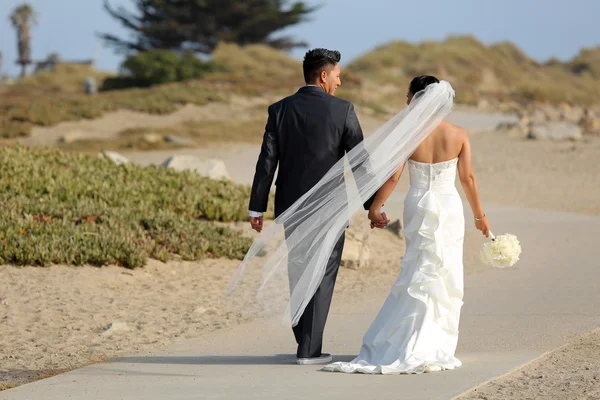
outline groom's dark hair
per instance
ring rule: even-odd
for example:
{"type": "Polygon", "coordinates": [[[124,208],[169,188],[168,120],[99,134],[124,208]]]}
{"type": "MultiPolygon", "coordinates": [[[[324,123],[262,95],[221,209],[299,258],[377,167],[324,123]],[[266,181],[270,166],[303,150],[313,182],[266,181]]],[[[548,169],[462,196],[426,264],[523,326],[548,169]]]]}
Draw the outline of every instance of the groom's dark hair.
{"type": "Polygon", "coordinates": [[[317,48],[308,51],[305,55],[303,63],[303,69],[305,81],[307,84],[314,83],[319,77],[322,71],[325,70],[329,71],[339,63],[341,59],[341,55],[339,51],[335,51],[322,48],[317,48]]]}
{"type": "Polygon", "coordinates": [[[410,93],[415,94],[424,89],[431,84],[435,83],[439,83],[439,81],[436,77],[428,75],[422,75],[414,78],[411,82],[409,88],[410,93]]]}

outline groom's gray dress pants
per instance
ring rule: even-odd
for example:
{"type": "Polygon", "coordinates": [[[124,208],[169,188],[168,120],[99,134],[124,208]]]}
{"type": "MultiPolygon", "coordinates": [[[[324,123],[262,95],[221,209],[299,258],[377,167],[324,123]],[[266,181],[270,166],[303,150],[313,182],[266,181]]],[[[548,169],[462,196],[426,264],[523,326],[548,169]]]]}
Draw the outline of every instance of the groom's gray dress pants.
{"type": "MultiPolygon", "coordinates": [[[[320,357],[322,350],[323,334],[332,298],[334,287],[340,264],[345,240],[345,234],[344,232],[334,247],[334,248],[326,267],[325,274],[321,283],[310,302],[308,304],[297,324],[293,329],[296,341],[298,345],[297,354],[297,358],[303,358],[320,357]]],[[[288,267],[291,277],[293,274],[294,264],[290,262],[288,267]]],[[[290,284],[293,288],[293,283],[291,279],[290,284]]]]}

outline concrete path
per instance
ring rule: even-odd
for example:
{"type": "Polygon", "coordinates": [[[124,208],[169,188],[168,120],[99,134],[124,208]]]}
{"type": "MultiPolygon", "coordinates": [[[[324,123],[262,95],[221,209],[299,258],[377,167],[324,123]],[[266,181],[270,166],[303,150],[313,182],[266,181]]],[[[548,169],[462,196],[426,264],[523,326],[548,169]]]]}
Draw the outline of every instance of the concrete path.
{"type": "MultiPolygon", "coordinates": [[[[377,399],[448,399],[486,380],[502,374],[562,344],[573,335],[600,326],[600,267],[597,256],[597,241],[600,236],[600,218],[581,216],[565,213],[497,207],[487,209],[497,235],[508,231],[518,235],[524,251],[518,268],[506,270],[486,269],[465,279],[465,296],[457,355],[465,364],[457,370],[414,376],[364,376],[320,372],[317,367],[294,365],[292,332],[256,322],[223,331],[217,331],[199,338],[174,345],[164,354],[121,358],[1,392],[0,399],[229,399],[327,399],[350,398],[377,399]]],[[[327,328],[325,349],[336,355],[336,360],[350,360],[359,349],[361,338],[387,294],[380,295],[343,304],[335,300],[327,328]]],[[[402,196],[398,193],[388,204],[389,213],[398,213],[402,196]]]]}

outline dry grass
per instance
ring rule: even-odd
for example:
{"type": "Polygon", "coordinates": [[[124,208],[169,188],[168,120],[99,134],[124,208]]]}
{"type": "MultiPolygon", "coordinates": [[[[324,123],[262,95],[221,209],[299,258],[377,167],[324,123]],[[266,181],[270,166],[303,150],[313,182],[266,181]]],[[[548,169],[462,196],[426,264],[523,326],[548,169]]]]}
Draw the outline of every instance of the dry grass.
{"type": "Polygon", "coordinates": [[[596,46],[598,47],[587,49],[582,49],[578,56],[577,56],[566,65],[572,71],[578,72],[580,74],[589,76],[595,79],[600,79],[600,46],[596,46]]]}
{"type": "Polygon", "coordinates": [[[190,81],[188,82],[162,85],[146,89],[134,89],[99,93],[93,96],[65,93],[48,93],[43,90],[31,90],[23,93],[19,88],[11,88],[0,94],[0,137],[9,138],[29,135],[32,125],[51,126],[60,122],[96,118],[102,116],[104,112],[114,111],[120,109],[125,109],[153,114],[167,114],[186,104],[202,105],[215,101],[223,101],[227,98],[219,93],[216,85],[201,81],[190,81]]]}
{"type": "MultiPolygon", "coordinates": [[[[415,45],[402,41],[398,41],[379,47],[353,62],[349,67],[352,72],[381,84],[393,84],[399,89],[397,94],[383,94],[378,100],[378,104],[385,104],[403,97],[411,77],[423,74],[430,74],[451,81],[457,90],[457,102],[472,104],[483,98],[501,101],[511,100],[525,103],[534,101],[556,103],[567,102],[583,104],[596,103],[600,101],[600,79],[589,74],[576,74],[569,68],[569,64],[553,63],[541,64],[530,58],[511,43],[500,43],[487,47],[472,36],[449,37],[445,42],[425,42],[415,45]]],[[[598,50],[582,54],[591,69],[598,68],[598,50]]]]}
{"type": "Polygon", "coordinates": [[[284,53],[262,45],[250,45],[242,48],[234,44],[221,44],[213,54],[214,61],[225,68],[229,76],[233,78],[240,78],[245,80],[249,83],[255,83],[262,87],[273,87],[282,86],[291,87],[304,85],[301,63],[284,53]]]}
{"type": "Polygon", "coordinates": [[[43,73],[38,76],[30,77],[10,87],[0,87],[0,138],[12,138],[30,135],[32,125],[50,126],[66,121],[97,118],[110,111],[125,109],[156,114],[167,114],[186,104],[204,105],[210,102],[225,101],[233,94],[252,96],[264,95],[265,91],[287,93],[302,82],[301,69],[298,62],[275,50],[262,46],[252,46],[242,49],[234,45],[221,45],[213,56],[218,63],[226,63],[227,72],[216,73],[201,79],[142,88],[102,92],[94,96],[88,96],[77,90],[77,86],[83,83],[79,81],[89,74],[89,70],[75,73],[67,69],[59,69],[53,73],[43,73]]]}
{"type": "Polygon", "coordinates": [[[121,151],[125,150],[146,151],[151,150],[176,149],[186,147],[202,147],[222,143],[260,143],[266,122],[263,107],[260,113],[256,113],[259,117],[248,119],[239,119],[220,121],[190,121],[164,128],[143,127],[124,130],[120,132],[118,137],[107,139],[91,139],[79,140],[69,143],[62,143],[58,145],[63,150],[93,153],[105,150],[121,151]],[[169,135],[191,140],[189,144],[166,141],[169,135]],[[159,141],[148,140],[148,134],[156,135],[160,137],[159,141]]]}
{"type": "Polygon", "coordinates": [[[26,77],[17,82],[15,89],[26,91],[32,91],[42,89],[46,91],[64,93],[83,93],[85,79],[91,76],[95,79],[99,88],[105,79],[115,75],[108,72],[99,71],[90,66],[64,63],[55,65],[54,71],[43,71],[26,77]]]}
{"type": "Polygon", "coordinates": [[[169,135],[173,135],[194,140],[200,146],[206,146],[218,143],[240,142],[253,143],[260,143],[264,131],[266,120],[263,109],[261,108],[262,113],[257,117],[249,119],[236,119],[220,121],[187,121],[178,125],[161,129],[143,128],[125,130],[119,134],[123,137],[138,137],[146,133],[152,132],[164,137],[169,135]]]}
{"type": "Polygon", "coordinates": [[[167,142],[164,138],[158,141],[149,141],[144,138],[145,134],[155,132],[142,128],[129,135],[106,139],[82,139],[67,143],[60,143],[56,146],[65,151],[89,154],[95,154],[104,151],[121,151],[125,150],[134,151],[144,151],[165,150],[170,149],[174,150],[193,146],[176,143],[167,142]]]}
{"type": "Polygon", "coordinates": [[[10,384],[0,383],[0,391],[2,391],[10,389],[15,387],[19,385],[18,384],[14,384],[8,383],[10,384]]]}

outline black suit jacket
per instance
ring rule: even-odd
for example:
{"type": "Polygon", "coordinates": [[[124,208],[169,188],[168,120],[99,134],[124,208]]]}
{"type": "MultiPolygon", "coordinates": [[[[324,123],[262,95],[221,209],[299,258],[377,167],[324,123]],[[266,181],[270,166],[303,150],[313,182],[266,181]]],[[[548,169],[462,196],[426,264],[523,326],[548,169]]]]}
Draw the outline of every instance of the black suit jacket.
{"type": "MultiPolygon", "coordinates": [[[[260,155],[256,167],[249,207],[251,211],[266,212],[270,189],[278,164],[279,170],[276,182],[275,213],[277,217],[315,185],[326,173],[334,165],[349,151],[363,141],[363,133],[352,104],[345,100],[329,95],[321,87],[305,86],[296,93],[268,107],[268,120],[265,131],[260,155]]],[[[364,205],[367,210],[375,196],[364,205]]]]}

